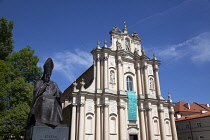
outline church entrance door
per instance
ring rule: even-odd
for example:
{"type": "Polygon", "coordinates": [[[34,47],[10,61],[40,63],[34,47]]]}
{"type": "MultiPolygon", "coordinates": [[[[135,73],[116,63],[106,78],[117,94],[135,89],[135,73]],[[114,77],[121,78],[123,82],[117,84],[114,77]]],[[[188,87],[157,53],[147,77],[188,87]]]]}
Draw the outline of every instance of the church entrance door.
{"type": "Polygon", "coordinates": [[[138,136],[136,135],[129,135],[129,140],[138,140],[138,136]]]}

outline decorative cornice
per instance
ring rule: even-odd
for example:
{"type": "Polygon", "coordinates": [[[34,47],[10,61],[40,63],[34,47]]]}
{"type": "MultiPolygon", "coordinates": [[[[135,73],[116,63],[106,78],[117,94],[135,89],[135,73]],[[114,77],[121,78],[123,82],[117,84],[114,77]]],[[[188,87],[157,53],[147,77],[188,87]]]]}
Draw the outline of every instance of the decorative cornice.
{"type": "Polygon", "coordinates": [[[146,111],[152,111],[152,108],[146,108],[146,111]]]}
{"type": "Polygon", "coordinates": [[[157,110],[160,112],[164,112],[164,109],[162,108],[157,110]]]}
{"type": "Polygon", "coordinates": [[[170,115],[171,114],[174,114],[175,113],[174,110],[169,110],[170,115]]]}
{"type": "Polygon", "coordinates": [[[146,110],[143,108],[139,108],[140,113],[141,112],[144,112],[146,110]]]}
{"type": "Polygon", "coordinates": [[[80,103],[80,107],[84,107],[85,105],[85,103],[80,103]]]}
{"type": "Polygon", "coordinates": [[[110,104],[106,103],[102,106],[107,107],[109,107],[109,105],[110,104]]]}
{"type": "Polygon", "coordinates": [[[144,65],[143,68],[145,71],[148,67],[148,65],[144,65]]]}
{"type": "Polygon", "coordinates": [[[117,106],[121,109],[125,109],[125,105],[119,105],[117,106]]]}
{"type": "Polygon", "coordinates": [[[95,60],[96,62],[100,62],[101,58],[99,57],[98,56],[95,60]]]}

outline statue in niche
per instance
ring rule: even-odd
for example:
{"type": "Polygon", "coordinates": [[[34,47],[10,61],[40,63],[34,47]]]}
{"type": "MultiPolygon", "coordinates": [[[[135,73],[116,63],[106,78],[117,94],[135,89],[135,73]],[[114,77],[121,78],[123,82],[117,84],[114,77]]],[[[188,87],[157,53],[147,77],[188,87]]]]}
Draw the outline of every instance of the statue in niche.
{"type": "Polygon", "coordinates": [[[125,46],[127,51],[130,51],[130,43],[128,39],[126,39],[125,42],[125,46]]]}
{"type": "Polygon", "coordinates": [[[153,92],[154,88],[154,80],[151,78],[150,77],[150,82],[149,87],[150,85],[150,90],[152,90],[153,92]]]}
{"type": "Polygon", "coordinates": [[[118,40],[116,42],[116,46],[118,50],[121,50],[122,48],[121,44],[118,40]]]}
{"type": "Polygon", "coordinates": [[[110,72],[110,83],[113,84],[115,83],[115,74],[113,70],[111,71],[110,72]]]}
{"type": "Polygon", "coordinates": [[[62,119],[62,110],[60,98],[61,96],[61,92],[58,87],[56,83],[50,80],[51,74],[52,74],[52,70],[54,66],[53,62],[51,58],[48,58],[45,63],[43,67],[44,69],[44,73],[41,79],[36,82],[34,86],[34,95],[32,105],[32,107],[26,123],[26,129],[32,126],[46,126],[55,127],[59,125],[61,123],[62,119]]]}

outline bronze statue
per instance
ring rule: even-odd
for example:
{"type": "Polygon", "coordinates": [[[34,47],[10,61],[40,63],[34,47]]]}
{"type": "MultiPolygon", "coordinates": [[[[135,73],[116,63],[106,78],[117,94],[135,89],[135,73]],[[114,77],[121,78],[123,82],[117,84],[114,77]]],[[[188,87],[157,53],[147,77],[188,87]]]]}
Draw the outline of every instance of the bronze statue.
{"type": "Polygon", "coordinates": [[[44,73],[42,78],[40,79],[42,80],[37,81],[34,86],[33,101],[31,111],[28,118],[26,128],[28,128],[31,126],[48,126],[55,127],[59,125],[61,123],[62,119],[62,110],[60,98],[62,93],[61,92],[58,87],[56,83],[50,80],[51,74],[52,74],[52,70],[54,66],[53,62],[51,58],[48,58],[45,63],[43,67],[44,69],[44,73]]]}

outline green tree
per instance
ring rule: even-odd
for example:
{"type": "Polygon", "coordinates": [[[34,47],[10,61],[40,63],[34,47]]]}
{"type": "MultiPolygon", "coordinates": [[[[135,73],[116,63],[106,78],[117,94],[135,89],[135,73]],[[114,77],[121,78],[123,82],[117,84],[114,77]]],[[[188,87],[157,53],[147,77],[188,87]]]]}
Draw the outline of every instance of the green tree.
{"type": "Polygon", "coordinates": [[[13,32],[12,34],[13,25],[14,25],[13,21],[8,21],[5,17],[1,17],[3,18],[0,18],[0,60],[3,60],[12,52],[14,47],[13,44],[14,40],[13,42],[13,32]]]}
{"type": "Polygon", "coordinates": [[[39,60],[37,56],[35,55],[34,54],[34,50],[32,50],[30,46],[28,46],[22,49],[18,52],[14,52],[5,59],[9,62],[10,62],[10,71],[14,72],[13,73],[12,80],[13,80],[17,77],[23,77],[25,78],[25,82],[30,83],[35,83],[39,78],[40,80],[40,75],[42,74],[42,70],[41,67],[37,67],[37,64],[39,60]]]}
{"type": "Polygon", "coordinates": [[[41,78],[42,72],[41,67],[38,67],[37,64],[39,60],[35,54],[34,56],[34,51],[28,46],[22,49],[18,52],[11,53],[13,50],[13,44],[12,46],[13,41],[12,36],[13,22],[8,20],[3,16],[0,20],[0,139],[9,139],[10,136],[15,136],[16,139],[20,139],[20,136],[23,136],[25,131],[23,128],[25,124],[30,108],[32,100],[33,92],[33,83],[41,78]]]}

